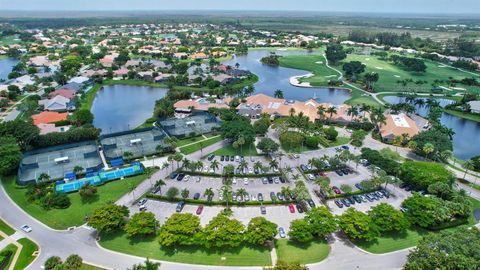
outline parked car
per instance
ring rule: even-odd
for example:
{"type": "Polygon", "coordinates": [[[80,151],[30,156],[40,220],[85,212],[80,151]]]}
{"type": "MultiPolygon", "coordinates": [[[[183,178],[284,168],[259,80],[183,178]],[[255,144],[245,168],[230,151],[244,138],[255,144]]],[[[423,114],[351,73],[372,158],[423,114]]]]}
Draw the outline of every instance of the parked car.
{"type": "Polygon", "coordinates": [[[268,184],[268,179],[266,177],[262,177],[262,183],[264,184],[268,184]]]}
{"type": "Polygon", "coordinates": [[[275,192],[270,192],[270,197],[272,201],[276,201],[277,198],[276,197],[275,192]]]}
{"type": "Polygon", "coordinates": [[[203,205],[199,205],[197,208],[196,213],[198,215],[200,215],[202,213],[204,206],[203,205]]]}
{"type": "Polygon", "coordinates": [[[178,213],[182,211],[185,205],[185,202],[181,201],[177,203],[176,212],[178,212],[178,213]]]}
{"type": "Polygon", "coordinates": [[[189,181],[190,177],[190,175],[186,175],[183,180],[186,182],[189,181]]]}
{"type": "Polygon", "coordinates": [[[177,181],[182,181],[185,176],[185,174],[181,173],[179,175],[178,173],[177,181]]]}
{"type": "Polygon", "coordinates": [[[350,203],[346,198],[343,198],[339,201],[343,202],[341,203],[347,207],[350,207],[351,204],[350,203]]]}
{"type": "Polygon", "coordinates": [[[362,190],[363,190],[363,186],[359,183],[357,183],[354,185],[357,189],[362,190]]]}
{"type": "Polygon", "coordinates": [[[349,146],[345,145],[341,146],[341,148],[345,150],[349,150],[349,146]]]}
{"type": "Polygon", "coordinates": [[[248,170],[249,175],[250,174],[253,174],[254,172],[253,168],[251,166],[248,170]]]}
{"type": "Polygon", "coordinates": [[[338,206],[336,207],[343,208],[344,205],[338,200],[335,200],[334,203],[338,206]]]}
{"type": "Polygon", "coordinates": [[[282,193],[281,192],[277,192],[277,194],[276,194],[278,199],[281,201],[285,200],[284,199],[284,197],[282,193]]]}
{"type": "Polygon", "coordinates": [[[230,161],[230,156],[226,155],[228,156],[225,156],[225,161],[228,161],[226,162],[230,161]]]}
{"type": "Polygon", "coordinates": [[[237,196],[235,192],[232,192],[232,199],[233,201],[237,201],[237,196]]]}
{"type": "Polygon", "coordinates": [[[286,181],[284,177],[280,176],[279,179],[281,183],[286,183],[286,181]]]}
{"type": "Polygon", "coordinates": [[[237,179],[234,177],[232,180],[232,184],[235,185],[237,184],[237,179]]]}
{"type": "Polygon", "coordinates": [[[289,211],[292,213],[295,213],[295,208],[293,204],[289,204],[288,207],[289,207],[289,211]]]}
{"type": "Polygon", "coordinates": [[[224,161],[225,160],[225,156],[223,154],[220,158],[220,161],[224,161]]]}
{"type": "Polygon", "coordinates": [[[362,201],[360,197],[356,195],[352,196],[355,202],[358,203],[362,203],[362,201]]]}
{"type": "Polygon", "coordinates": [[[300,168],[302,171],[307,171],[308,170],[306,165],[302,164],[301,163],[300,168]]]}
{"type": "Polygon", "coordinates": [[[373,196],[370,195],[370,194],[366,194],[364,195],[369,202],[373,202],[374,200],[373,196]]]}
{"type": "Polygon", "coordinates": [[[283,227],[279,227],[279,235],[281,238],[285,238],[286,236],[286,235],[285,231],[283,227]]]}
{"type": "Polygon", "coordinates": [[[273,180],[274,178],[274,182],[275,184],[279,184],[280,182],[279,177],[274,177],[273,180]]]}
{"type": "Polygon", "coordinates": [[[304,211],[303,207],[299,204],[296,204],[296,206],[298,213],[303,213],[304,211]]]}
{"type": "Polygon", "coordinates": [[[245,160],[244,156],[240,156],[240,161],[243,161],[241,162],[245,161],[245,160]]]}
{"type": "Polygon", "coordinates": [[[144,198],[140,200],[139,200],[137,204],[139,206],[145,205],[144,204],[148,201],[146,200],[148,199],[144,198]]]}
{"type": "Polygon", "coordinates": [[[268,183],[271,184],[273,184],[273,178],[271,177],[266,178],[268,179],[268,183]]]}
{"type": "Polygon", "coordinates": [[[309,206],[313,208],[313,207],[317,206],[316,205],[312,199],[307,199],[307,202],[309,206]]]}
{"type": "Polygon", "coordinates": [[[342,193],[340,189],[338,187],[334,186],[333,185],[332,190],[333,190],[335,194],[341,194],[342,193]]]}
{"type": "Polygon", "coordinates": [[[194,200],[198,200],[200,197],[200,193],[195,193],[193,197],[194,200]]]}
{"type": "Polygon", "coordinates": [[[259,174],[260,172],[258,168],[254,168],[254,172],[255,174],[259,174]]]}
{"type": "Polygon", "coordinates": [[[383,189],[379,191],[387,198],[391,197],[390,196],[390,192],[389,192],[386,190],[383,189]]]}
{"type": "Polygon", "coordinates": [[[175,179],[178,175],[178,173],[177,172],[173,172],[169,175],[170,179],[175,179]]]}
{"type": "Polygon", "coordinates": [[[258,201],[263,201],[264,200],[263,195],[262,193],[258,193],[257,198],[258,196],[258,201]]]}
{"type": "Polygon", "coordinates": [[[352,197],[348,197],[345,199],[349,201],[348,202],[352,205],[354,205],[356,203],[354,199],[352,197]]]}
{"type": "Polygon", "coordinates": [[[335,171],[337,175],[342,176],[343,176],[343,172],[341,170],[337,170],[335,171]]]}
{"type": "Polygon", "coordinates": [[[314,180],[315,178],[313,174],[307,174],[308,181],[309,180],[314,180]]]}
{"type": "Polygon", "coordinates": [[[201,181],[201,177],[199,175],[196,179],[196,181],[197,183],[201,181]]]}
{"type": "Polygon", "coordinates": [[[327,176],[326,172],[320,172],[319,175],[323,177],[327,176]]]}
{"type": "Polygon", "coordinates": [[[261,212],[261,214],[266,214],[266,207],[262,205],[260,208],[261,212]]]}
{"type": "Polygon", "coordinates": [[[143,212],[147,210],[147,207],[145,205],[141,205],[139,208],[139,211],[143,212]]]}
{"type": "Polygon", "coordinates": [[[215,156],[212,154],[210,155],[209,155],[207,159],[209,160],[207,161],[212,161],[213,160],[215,156]]]}
{"type": "Polygon", "coordinates": [[[230,161],[233,162],[234,160],[234,156],[232,156],[234,155],[230,156],[230,161]]]}
{"type": "Polygon", "coordinates": [[[244,178],[244,185],[248,185],[249,183],[249,182],[248,178],[244,178]]]}

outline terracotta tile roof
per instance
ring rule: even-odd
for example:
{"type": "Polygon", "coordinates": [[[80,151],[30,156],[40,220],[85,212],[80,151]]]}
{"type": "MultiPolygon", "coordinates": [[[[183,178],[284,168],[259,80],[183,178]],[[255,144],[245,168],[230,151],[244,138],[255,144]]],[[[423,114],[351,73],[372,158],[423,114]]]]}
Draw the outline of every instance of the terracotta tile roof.
{"type": "Polygon", "coordinates": [[[52,98],[59,95],[64,97],[68,99],[70,99],[74,97],[75,95],[75,91],[68,89],[59,89],[54,91],[53,91],[49,93],[49,97],[52,98]]]}
{"type": "Polygon", "coordinates": [[[380,127],[380,132],[383,138],[387,138],[392,139],[397,136],[401,136],[403,134],[407,134],[411,137],[417,135],[420,131],[415,122],[409,117],[405,114],[402,113],[397,115],[392,114],[386,115],[386,123],[380,127]]]}
{"type": "Polygon", "coordinates": [[[64,113],[52,112],[45,111],[35,115],[32,115],[33,122],[35,125],[47,123],[51,123],[63,120],[66,120],[68,116],[67,112],[64,113]]]}

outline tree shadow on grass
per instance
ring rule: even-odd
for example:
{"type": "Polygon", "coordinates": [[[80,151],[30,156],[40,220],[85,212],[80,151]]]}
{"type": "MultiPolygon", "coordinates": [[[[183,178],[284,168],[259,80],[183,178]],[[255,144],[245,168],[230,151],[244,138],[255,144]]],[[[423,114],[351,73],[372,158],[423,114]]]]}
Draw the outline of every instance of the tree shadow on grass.
{"type": "Polygon", "coordinates": [[[98,202],[100,198],[99,194],[95,194],[94,196],[88,197],[82,197],[81,200],[82,204],[92,204],[98,202]]]}

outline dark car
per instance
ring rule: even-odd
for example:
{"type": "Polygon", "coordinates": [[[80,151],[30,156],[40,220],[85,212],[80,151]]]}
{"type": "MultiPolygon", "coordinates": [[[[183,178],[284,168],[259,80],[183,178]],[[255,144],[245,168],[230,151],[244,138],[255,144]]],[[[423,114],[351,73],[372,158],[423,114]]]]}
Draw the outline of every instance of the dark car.
{"type": "Polygon", "coordinates": [[[378,195],[377,195],[373,192],[368,194],[375,200],[379,200],[380,199],[378,195]]]}
{"type": "Polygon", "coordinates": [[[179,202],[178,203],[176,208],[176,212],[181,212],[183,209],[185,205],[185,202],[181,201],[179,202]]]}
{"type": "Polygon", "coordinates": [[[220,158],[220,161],[224,161],[225,160],[225,156],[223,154],[220,158]]]}
{"type": "Polygon", "coordinates": [[[356,183],[355,186],[357,189],[362,190],[363,190],[363,186],[359,183],[356,183]]]}
{"type": "Polygon", "coordinates": [[[349,150],[349,146],[345,145],[341,146],[341,148],[345,150],[349,150]]]}
{"type": "Polygon", "coordinates": [[[346,198],[342,198],[344,199],[341,199],[341,201],[343,204],[344,205],[347,207],[350,207],[351,203],[350,205],[349,199],[348,201],[346,198]]]}
{"type": "Polygon", "coordinates": [[[341,170],[337,170],[335,171],[337,175],[342,176],[343,176],[343,172],[341,170]]]}
{"type": "Polygon", "coordinates": [[[259,174],[260,173],[258,168],[255,167],[254,169],[254,173],[257,174],[259,174]]]}
{"type": "Polygon", "coordinates": [[[307,171],[308,169],[306,165],[302,164],[301,166],[300,164],[300,169],[303,171],[307,171]]]}
{"type": "Polygon", "coordinates": [[[316,205],[312,199],[307,199],[307,202],[309,206],[313,208],[313,207],[317,206],[316,205]]]}
{"type": "Polygon", "coordinates": [[[344,175],[348,175],[349,174],[349,170],[347,169],[343,169],[341,170],[344,175]]]}
{"type": "Polygon", "coordinates": [[[370,194],[366,194],[364,195],[369,202],[370,202],[374,201],[374,199],[370,194]]]}
{"type": "Polygon", "coordinates": [[[234,156],[232,154],[230,157],[230,161],[234,162],[232,161],[234,161],[234,156]]]}
{"type": "Polygon", "coordinates": [[[338,200],[335,200],[334,203],[338,206],[336,207],[343,208],[344,205],[338,200]]]}
{"type": "Polygon", "coordinates": [[[178,173],[177,181],[182,181],[185,176],[185,174],[181,173],[179,175],[178,173]]]}
{"type": "Polygon", "coordinates": [[[391,197],[390,196],[390,192],[389,192],[386,190],[383,189],[379,191],[387,198],[391,197]]]}
{"type": "Polygon", "coordinates": [[[273,178],[271,177],[267,177],[268,181],[269,184],[273,184],[273,178]]]}
{"type": "Polygon", "coordinates": [[[360,197],[356,195],[354,195],[353,198],[354,199],[356,203],[362,203],[362,201],[360,197]]]}
{"type": "Polygon", "coordinates": [[[262,205],[260,208],[261,212],[261,214],[266,214],[266,207],[262,205]]]}
{"type": "Polygon", "coordinates": [[[212,154],[210,155],[209,155],[207,159],[209,160],[207,161],[212,161],[213,160],[215,156],[212,154]]]}
{"type": "Polygon", "coordinates": [[[264,200],[263,195],[262,193],[258,193],[258,197],[257,195],[258,201],[263,201],[264,200]]]}
{"type": "Polygon", "coordinates": [[[245,160],[244,156],[240,156],[240,161],[243,161],[241,162],[245,161],[245,160]]]}
{"type": "Polygon", "coordinates": [[[270,192],[270,196],[272,201],[276,201],[277,198],[276,197],[275,192],[270,192]]]}
{"type": "Polygon", "coordinates": [[[169,179],[175,179],[178,175],[178,173],[176,172],[172,172],[169,177],[171,178],[169,179]]]}
{"type": "Polygon", "coordinates": [[[225,157],[225,161],[228,161],[226,162],[230,161],[230,157],[228,155],[226,156],[225,157]]]}
{"type": "Polygon", "coordinates": [[[200,197],[200,193],[195,193],[193,197],[194,200],[198,200],[200,197]]]}
{"type": "Polygon", "coordinates": [[[279,179],[281,183],[286,183],[286,181],[284,177],[280,176],[279,179]]]}
{"type": "Polygon", "coordinates": [[[203,205],[199,205],[196,211],[196,214],[199,215],[202,213],[204,206],[203,205]]]}
{"type": "Polygon", "coordinates": [[[348,197],[345,199],[349,201],[348,202],[352,205],[356,204],[355,203],[355,201],[352,197],[348,197]]]}
{"type": "Polygon", "coordinates": [[[303,207],[299,204],[296,204],[296,206],[298,213],[303,213],[304,211],[303,207]]]}
{"type": "Polygon", "coordinates": [[[278,192],[277,191],[277,195],[276,193],[278,199],[281,201],[283,201],[285,199],[282,193],[278,192]]]}

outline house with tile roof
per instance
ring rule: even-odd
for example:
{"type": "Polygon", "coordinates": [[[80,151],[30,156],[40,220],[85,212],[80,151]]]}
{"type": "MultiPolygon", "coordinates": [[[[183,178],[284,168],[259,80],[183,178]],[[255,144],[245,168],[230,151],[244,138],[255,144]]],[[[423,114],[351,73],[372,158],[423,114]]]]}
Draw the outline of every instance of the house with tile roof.
{"type": "Polygon", "coordinates": [[[67,112],[62,113],[56,112],[45,111],[38,114],[32,116],[33,123],[36,125],[40,124],[51,123],[57,122],[63,120],[67,120],[68,116],[67,112]]]}
{"type": "Polygon", "coordinates": [[[387,114],[385,124],[380,125],[380,133],[383,140],[391,142],[398,136],[403,136],[401,135],[407,134],[411,138],[416,135],[421,131],[419,127],[416,124],[414,120],[404,113],[398,114],[387,114]]]}

